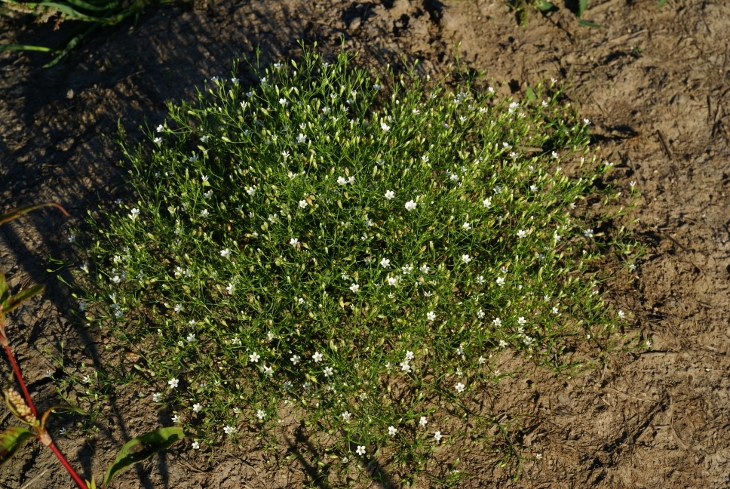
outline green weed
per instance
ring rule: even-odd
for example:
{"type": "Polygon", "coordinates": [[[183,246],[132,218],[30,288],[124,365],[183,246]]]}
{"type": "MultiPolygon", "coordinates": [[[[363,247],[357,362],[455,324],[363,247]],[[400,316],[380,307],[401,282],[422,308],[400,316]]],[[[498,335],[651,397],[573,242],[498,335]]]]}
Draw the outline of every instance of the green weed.
{"type": "MultiPolygon", "coordinates": [[[[254,430],[265,439],[285,416],[302,420],[320,452],[324,477],[334,484],[364,470],[357,461],[379,460],[406,483],[425,471],[433,448],[466,437],[462,422],[476,423],[485,447],[509,446],[509,423],[491,414],[480,400],[497,392],[504,374],[496,369],[501,352],[508,350],[560,371],[580,368],[593,360],[580,349],[610,350],[625,316],[604,303],[596,264],[621,244],[624,260],[632,260],[632,244],[622,235],[613,245],[596,226],[615,215],[609,209],[617,194],[609,188],[597,194],[592,184],[612,168],[589,154],[589,120],[579,121],[554,82],[534,87],[527,101],[500,98],[479,78],[451,89],[411,73],[380,80],[351,66],[352,56],[342,52],[332,65],[308,51],[301,62],[278,63],[260,72],[260,84],[248,90],[236,78],[208,80],[195,101],[169,105],[169,116],[149,131],[149,141],[134,146],[123,142],[135,198],[90,221],[95,230],[84,269],[92,281],[83,305],[86,321],[115,331],[120,342],[140,356],[153,402],[172,406],[173,421],[195,437],[194,449],[210,448],[254,430]],[[586,220],[586,200],[589,194],[599,197],[600,216],[586,220]]],[[[464,475],[457,471],[438,475],[444,484],[456,484],[464,475]]]]}

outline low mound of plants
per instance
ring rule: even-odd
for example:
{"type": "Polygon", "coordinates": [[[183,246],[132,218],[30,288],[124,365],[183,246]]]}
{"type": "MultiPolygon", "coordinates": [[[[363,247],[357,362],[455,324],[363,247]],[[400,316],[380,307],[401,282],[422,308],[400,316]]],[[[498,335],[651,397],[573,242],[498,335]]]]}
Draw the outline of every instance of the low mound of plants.
{"type": "MultiPolygon", "coordinates": [[[[149,142],[125,148],[135,199],[93,222],[97,234],[90,248],[90,291],[81,305],[88,320],[115,331],[120,341],[141,358],[140,381],[149,382],[153,401],[171,406],[173,418],[193,439],[193,448],[205,449],[252,432],[270,433],[285,412],[300,418],[324,452],[328,476],[362,470],[358,460],[378,459],[384,468],[398,467],[402,484],[413,480],[438,444],[454,443],[461,434],[455,421],[464,416],[483,429],[483,440],[495,442],[505,431],[486,429],[499,424],[481,401],[499,389],[495,362],[506,349],[558,370],[586,364],[576,351],[605,351],[623,317],[605,303],[594,264],[610,253],[630,254],[631,246],[600,238],[597,228],[608,214],[587,221],[583,199],[598,192],[592,183],[611,167],[590,157],[588,122],[579,120],[554,82],[533,88],[522,103],[500,97],[480,77],[448,87],[412,73],[380,79],[352,66],[352,55],[342,52],[332,64],[308,50],[300,62],[278,63],[260,72],[260,84],[245,88],[238,79],[210,79],[194,101],[169,106],[169,116],[149,131],[149,142]]],[[[598,200],[607,204],[613,194],[604,188],[598,200]]]]}

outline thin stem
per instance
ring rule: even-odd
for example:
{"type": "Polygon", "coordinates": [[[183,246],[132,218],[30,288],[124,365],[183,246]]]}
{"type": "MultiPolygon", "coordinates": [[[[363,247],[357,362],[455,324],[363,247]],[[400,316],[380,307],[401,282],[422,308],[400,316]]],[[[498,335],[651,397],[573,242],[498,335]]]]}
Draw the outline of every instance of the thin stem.
{"type": "MultiPolygon", "coordinates": [[[[15,359],[9,344],[5,344],[5,350],[9,360],[13,368],[14,373],[23,393],[25,400],[35,417],[38,418],[38,412],[25,383],[18,364],[15,359]]],[[[49,436],[47,440],[51,442],[47,444],[74,480],[80,489],[88,489],[88,487],[83,479],[77,474],[75,470],[66,459],[60,450],[52,441],[49,436]]],[[[40,432],[41,435],[48,436],[44,427],[36,427],[40,432]]]]}
{"type": "Polygon", "coordinates": [[[80,489],[88,489],[86,482],[78,475],[74,469],[66,459],[62,453],[56,445],[52,441],[48,446],[53,452],[74,480],[80,489]]]}
{"type": "Polygon", "coordinates": [[[37,410],[33,402],[29,392],[22,376],[19,366],[16,361],[9,345],[6,343],[5,348],[6,353],[11,364],[16,378],[21,388],[23,395],[33,414],[37,419],[38,415],[37,410]]]}

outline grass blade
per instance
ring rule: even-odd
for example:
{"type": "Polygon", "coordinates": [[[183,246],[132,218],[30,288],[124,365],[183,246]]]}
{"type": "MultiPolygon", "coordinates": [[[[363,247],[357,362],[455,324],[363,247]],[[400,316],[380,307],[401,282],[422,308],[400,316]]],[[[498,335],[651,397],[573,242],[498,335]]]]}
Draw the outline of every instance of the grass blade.
{"type": "Polygon", "coordinates": [[[43,203],[45,204],[40,204],[22,207],[11,211],[4,214],[0,215],[0,225],[1,225],[17,218],[27,213],[40,208],[49,206],[53,206],[61,210],[66,217],[71,217],[68,213],[61,205],[54,203],[43,203]]]}
{"type": "Polygon", "coordinates": [[[0,311],[4,314],[10,312],[20,306],[24,302],[43,291],[45,285],[35,285],[31,287],[6,300],[4,300],[0,306],[0,311]]]}
{"type": "Polygon", "coordinates": [[[0,51],[11,50],[33,51],[46,52],[55,52],[55,49],[42,46],[29,45],[11,44],[2,44],[0,47],[0,51]]]}
{"type": "Polygon", "coordinates": [[[134,464],[143,461],[155,454],[170,447],[171,445],[185,437],[183,429],[179,427],[166,427],[151,432],[132,439],[123,446],[111,467],[109,469],[104,478],[102,485],[104,487],[119,473],[134,464]]]}
{"type": "Polygon", "coordinates": [[[583,14],[587,7],[588,0],[579,0],[578,10],[577,17],[581,18],[583,14]]]}

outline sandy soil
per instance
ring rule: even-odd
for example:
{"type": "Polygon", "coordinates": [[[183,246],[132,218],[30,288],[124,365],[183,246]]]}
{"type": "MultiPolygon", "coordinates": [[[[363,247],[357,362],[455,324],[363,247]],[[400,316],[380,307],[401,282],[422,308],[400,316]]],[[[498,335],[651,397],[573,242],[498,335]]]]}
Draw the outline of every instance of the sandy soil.
{"type": "MultiPolygon", "coordinates": [[[[361,53],[361,63],[374,66],[418,59],[425,73],[444,75],[456,55],[469,67],[484,71],[520,98],[525,88],[551,76],[571,84],[570,95],[593,124],[594,138],[606,159],[616,163],[613,184],[625,189],[634,180],[644,195],[630,217],[639,220],[639,233],[649,252],[633,280],[613,290],[611,299],[633,315],[636,330],[654,342],[650,352],[611,354],[607,366],[570,379],[524,364],[520,375],[502,384],[493,411],[521,417],[522,428],[511,441],[526,457],[518,479],[513,481],[515,466],[498,467],[499,453],[458,445],[434,458],[430,470],[443,474],[458,455],[459,469],[471,473],[461,487],[568,488],[718,488],[730,486],[729,320],[730,240],[729,56],[730,6],[726,1],[670,0],[659,10],[654,0],[591,0],[584,17],[604,27],[582,28],[567,9],[543,16],[533,12],[528,28],[519,27],[514,13],[500,0],[385,0],[377,1],[293,0],[269,1],[224,0],[206,9],[196,10],[190,2],[147,9],[139,20],[102,30],[53,69],[40,69],[49,58],[39,53],[0,52],[0,201],[2,209],[46,201],[61,202],[74,216],[68,221],[50,209],[0,228],[0,265],[15,288],[31,283],[48,283],[45,295],[12,317],[11,336],[29,384],[41,406],[59,401],[53,383],[44,372],[60,373],[49,357],[63,340],[65,362],[100,366],[119,355],[101,332],[85,328],[72,318],[69,290],[60,280],[50,259],[73,259],[74,247],[68,242],[69,228],[81,226],[88,210],[128,196],[117,162],[123,157],[110,139],[119,120],[135,138],[144,119],[155,125],[165,117],[165,101],[190,96],[195,85],[214,75],[228,75],[233,57],[252,57],[257,45],[266,64],[298,54],[297,41],[318,42],[320,51],[335,53],[341,43],[361,53]]],[[[232,488],[329,487],[307,451],[306,439],[293,427],[277,453],[265,450],[254,438],[241,449],[212,455],[193,451],[185,443],[126,472],[116,487],[232,488]]],[[[111,396],[98,430],[87,435],[73,429],[57,443],[84,475],[101,475],[125,440],[170,421],[127,387],[111,396]]],[[[50,453],[35,444],[0,470],[0,487],[71,488],[71,483],[50,453]]],[[[60,39],[64,34],[18,16],[0,18],[0,43],[60,39]]],[[[438,486],[422,477],[418,487],[438,486]]]]}

